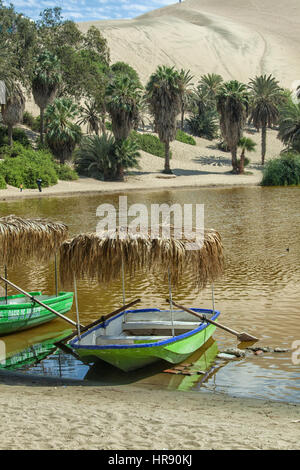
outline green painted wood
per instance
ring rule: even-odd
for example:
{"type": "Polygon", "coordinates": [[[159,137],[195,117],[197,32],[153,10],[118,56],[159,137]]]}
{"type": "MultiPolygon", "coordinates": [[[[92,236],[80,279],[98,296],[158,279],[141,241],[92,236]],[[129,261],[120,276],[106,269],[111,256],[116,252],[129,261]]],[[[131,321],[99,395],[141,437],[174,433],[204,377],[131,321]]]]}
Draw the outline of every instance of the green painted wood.
{"type": "MultiPolygon", "coordinates": [[[[0,297],[0,336],[31,328],[50,321],[58,317],[36,303],[28,301],[23,295],[16,295],[7,297],[7,305],[5,297],[0,297]]],[[[42,296],[41,292],[31,292],[30,294],[41,300],[48,306],[60,313],[66,313],[70,311],[72,307],[74,294],[71,292],[62,292],[57,296],[42,296]]]]}
{"type": "MultiPolygon", "coordinates": [[[[124,371],[131,371],[145,366],[160,360],[164,360],[172,364],[176,364],[184,360],[203,345],[212,335],[216,328],[214,325],[208,325],[205,329],[186,338],[174,342],[170,344],[150,347],[115,349],[92,349],[76,348],[76,352],[84,362],[93,363],[102,360],[124,371]]],[[[134,344],[145,343],[147,341],[135,341],[134,344]]],[[[147,342],[154,343],[153,339],[147,342]]]]}

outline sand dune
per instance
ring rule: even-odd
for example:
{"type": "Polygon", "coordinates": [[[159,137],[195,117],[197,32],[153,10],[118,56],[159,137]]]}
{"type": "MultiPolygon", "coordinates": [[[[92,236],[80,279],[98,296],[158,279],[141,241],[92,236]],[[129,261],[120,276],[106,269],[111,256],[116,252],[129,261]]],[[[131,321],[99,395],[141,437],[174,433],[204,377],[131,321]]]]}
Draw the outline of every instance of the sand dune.
{"type": "MultiPolygon", "coordinates": [[[[298,43],[300,20],[300,3],[296,0],[213,0],[186,0],[181,3],[176,3],[167,7],[155,10],[132,20],[119,20],[84,22],[77,23],[81,30],[85,33],[91,25],[98,27],[107,39],[110,48],[112,62],[125,61],[137,70],[144,85],[158,65],[165,64],[191,70],[196,84],[202,74],[215,72],[221,74],[226,80],[234,78],[246,82],[257,74],[272,73],[278,78],[283,86],[292,89],[295,81],[300,80],[300,55],[298,43]]],[[[39,115],[39,110],[32,100],[28,100],[26,108],[35,115],[39,115]]]]}
{"type": "Polygon", "coordinates": [[[92,23],[99,28],[107,39],[111,50],[112,61],[124,60],[137,69],[144,84],[159,64],[175,65],[176,67],[190,69],[197,80],[203,73],[214,72],[219,73],[226,79],[234,78],[245,81],[256,74],[269,73],[276,75],[283,85],[290,88],[293,81],[300,78],[300,55],[297,43],[300,19],[300,5],[298,1],[292,0],[279,1],[273,0],[225,0],[188,0],[164,8],[152,11],[133,20],[86,22],[79,23],[80,28],[85,32],[92,23]]]}

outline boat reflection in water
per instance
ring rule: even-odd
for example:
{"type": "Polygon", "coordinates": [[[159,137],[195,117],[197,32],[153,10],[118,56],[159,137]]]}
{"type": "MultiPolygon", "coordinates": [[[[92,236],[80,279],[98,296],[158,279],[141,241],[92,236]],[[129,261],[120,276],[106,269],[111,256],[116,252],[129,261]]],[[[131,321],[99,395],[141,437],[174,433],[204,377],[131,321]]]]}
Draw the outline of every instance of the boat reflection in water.
{"type": "Polygon", "coordinates": [[[72,356],[58,349],[55,343],[60,339],[70,334],[71,330],[47,332],[38,332],[33,338],[31,329],[31,335],[21,334],[7,337],[6,359],[0,362],[0,369],[22,372],[29,375],[86,381],[91,384],[102,385],[121,385],[137,383],[147,387],[168,389],[189,390],[200,386],[210,377],[213,372],[212,366],[218,353],[217,343],[211,338],[204,345],[184,362],[192,364],[189,369],[193,375],[187,376],[180,374],[176,375],[163,372],[171,366],[166,361],[161,361],[138,370],[130,372],[124,372],[104,362],[100,361],[92,366],[88,366],[72,356]],[[200,370],[206,373],[197,374],[200,370]]]}
{"type": "Polygon", "coordinates": [[[31,370],[31,368],[38,364],[57,350],[57,346],[53,344],[72,332],[72,330],[57,331],[49,332],[50,331],[44,332],[39,328],[33,336],[32,331],[28,334],[24,333],[7,336],[2,338],[5,345],[5,357],[0,360],[0,369],[12,370],[31,370]]]}

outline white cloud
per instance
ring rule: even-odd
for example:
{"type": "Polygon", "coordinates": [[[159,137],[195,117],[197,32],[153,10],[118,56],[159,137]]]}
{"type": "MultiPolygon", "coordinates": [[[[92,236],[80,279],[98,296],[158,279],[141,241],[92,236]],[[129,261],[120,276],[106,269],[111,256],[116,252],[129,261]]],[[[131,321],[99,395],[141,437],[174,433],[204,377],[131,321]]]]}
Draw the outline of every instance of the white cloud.
{"type": "MultiPolygon", "coordinates": [[[[149,0],[146,4],[146,0],[59,0],[12,0],[16,10],[34,19],[38,18],[41,11],[47,8],[61,7],[64,18],[82,21],[121,18],[127,19],[135,17],[142,13],[174,3],[176,3],[176,0],[149,0]]],[[[5,0],[5,4],[9,4],[11,0],[5,0]]]]}

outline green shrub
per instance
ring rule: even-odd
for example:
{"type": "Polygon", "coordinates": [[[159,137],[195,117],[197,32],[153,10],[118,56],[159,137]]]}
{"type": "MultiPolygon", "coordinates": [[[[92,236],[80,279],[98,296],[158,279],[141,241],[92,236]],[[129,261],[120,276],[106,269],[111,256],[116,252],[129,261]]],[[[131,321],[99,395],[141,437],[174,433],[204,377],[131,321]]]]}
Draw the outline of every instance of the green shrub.
{"type": "Polygon", "coordinates": [[[23,115],[23,124],[29,127],[31,129],[34,124],[35,117],[29,112],[27,111],[25,111],[23,115]]]}
{"type": "Polygon", "coordinates": [[[217,137],[219,128],[219,124],[217,112],[213,109],[207,109],[203,113],[194,115],[189,119],[187,121],[188,126],[193,135],[204,138],[209,140],[213,140],[217,137]]]}
{"type": "Polygon", "coordinates": [[[27,126],[32,130],[35,132],[39,132],[40,130],[40,117],[34,117],[30,112],[26,111],[25,110],[23,117],[23,124],[27,126]]]}
{"type": "Polygon", "coordinates": [[[36,181],[40,177],[42,180],[42,185],[46,187],[57,183],[57,176],[54,159],[50,153],[43,151],[37,151],[24,147],[19,144],[15,144],[12,148],[8,147],[4,147],[0,150],[5,151],[3,163],[2,161],[0,168],[0,173],[4,178],[6,183],[18,188],[22,182],[24,188],[37,188],[36,181]]]}
{"type": "MultiPolygon", "coordinates": [[[[250,164],[251,160],[247,157],[245,157],[244,160],[244,167],[248,166],[250,164]]],[[[241,159],[237,158],[237,165],[239,168],[240,164],[240,160],[241,159]]]]}
{"type": "Polygon", "coordinates": [[[34,119],[33,123],[31,127],[32,131],[39,133],[40,131],[40,116],[39,116],[35,118],[34,119]]]}
{"type": "Polygon", "coordinates": [[[106,120],[105,125],[106,129],[110,131],[112,131],[112,126],[111,122],[107,121],[106,120]]]}
{"type": "Polygon", "coordinates": [[[76,166],[77,170],[80,174],[102,180],[117,180],[121,178],[124,170],[138,167],[138,160],[140,156],[136,141],[128,138],[120,143],[116,142],[112,134],[85,137],[82,141],[79,148],[76,152],[76,166]]]}
{"type": "Polygon", "coordinates": [[[266,186],[277,186],[296,185],[300,185],[300,154],[287,153],[282,155],[278,158],[273,159],[268,162],[267,163],[263,172],[263,177],[261,185],[266,186]]]}
{"type": "Polygon", "coordinates": [[[59,180],[67,181],[68,180],[76,180],[78,179],[78,175],[77,172],[68,165],[66,164],[60,164],[56,163],[55,166],[56,173],[58,177],[59,180]]]}
{"type": "Polygon", "coordinates": [[[230,152],[230,150],[228,146],[228,145],[225,140],[219,139],[219,140],[216,146],[217,146],[218,149],[225,152],[230,152]]]}
{"type": "Polygon", "coordinates": [[[191,136],[187,134],[181,130],[178,130],[176,136],[176,140],[186,144],[192,145],[196,145],[196,143],[195,139],[191,136]]]}
{"type": "MultiPolygon", "coordinates": [[[[13,131],[13,141],[21,144],[25,147],[30,147],[30,142],[26,134],[23,129],[14,128],[13,131]]],[[[3,146],[8,145],[8,140],[7,127],[5,126],[0,126],[0,147],[3,146]]]]}
{"type": "MultiPolygon", "coordinates": [[[[6,189],[7,185],[6,187],[6,184],[5,180],[1,173],[0,174],[0,189],[6,189]]],[[[0,172],[1,172],[1,166],[0,168],[0,172]]]]}
{"type": "MultiPolygon", "coordinates": [[[[159,138],[153,135],[149,134],[140,134],[136,131],[132,131],[130,135],[130,140],[135,140],[139,148],[139,149],[156,156],[163,158],[165,157],[165,147],[163,143],[159,140],[159,138]]],[[[172,155],[170,151],[170,159],[172,155]]]]}

